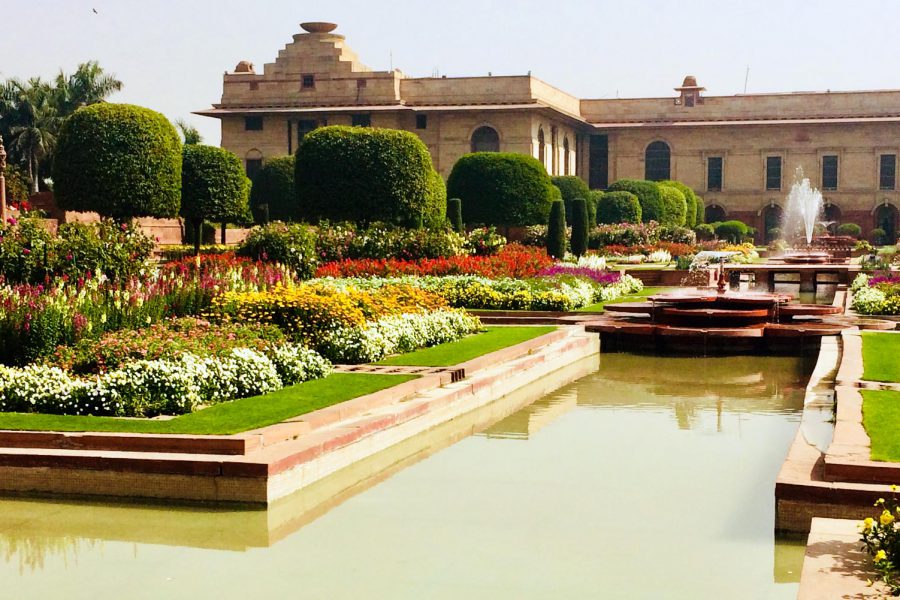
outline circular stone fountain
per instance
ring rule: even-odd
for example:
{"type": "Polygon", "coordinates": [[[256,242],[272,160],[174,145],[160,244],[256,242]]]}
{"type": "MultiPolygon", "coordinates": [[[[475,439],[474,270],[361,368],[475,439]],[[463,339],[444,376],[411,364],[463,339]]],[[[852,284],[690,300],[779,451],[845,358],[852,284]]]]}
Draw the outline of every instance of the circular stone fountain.
{"type": "Polygon", "coordinates": [[[787,208],[784,214],[782,223],[784,231],[791,232],[802,231],[806,243],[805,248],[792,250],[781,257],[781,261],[790,264],[823,264],[831,261],[831,253],[812,249],[814,229],[823,205],[823,198],[821,192],[812,186],[809,179],[804,177],[802,169],[798,167],[795,174],[795,180],[787,197],[787,208]]]}

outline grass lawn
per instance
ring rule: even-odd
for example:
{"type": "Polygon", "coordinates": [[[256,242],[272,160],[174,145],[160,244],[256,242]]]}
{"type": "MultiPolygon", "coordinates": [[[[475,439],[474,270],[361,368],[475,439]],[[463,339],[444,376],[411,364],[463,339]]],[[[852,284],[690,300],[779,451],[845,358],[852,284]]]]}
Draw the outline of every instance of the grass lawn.
{"type": "Polygon", "coordinates": [[[881,461],[900,462],[900,392],[892,391],[868,390],[862,390],[863,402],[863,424],[871,440],[871,459],[881,461]]]}
{"type": "Polygon", "coordinates": [[[611,304],[624,302],[641,301],[645,300],[648,296],[666,292],[674,288],[664,287],[646,287],[638,293],[622,297],[606,302],[602,302],[594,304],[577,309],[577,312],[603,312],[603,307],[607,304],[611,304]]]}
{"type": "Polygon", "coordinates": [[[893,333],[862,332],[862,339],[863,344],[862,349],[864,369],[863,378],[870,381],[893,382],[900,382],[900,334],[893,333]]]}
{"type": "Polygon", "coordinates": [[[449,366],[458,364],[494,351],[526,341],[555,330],[556,326],[487,326],[483,332],[469,336],[457,341],[439,345],[384,359],[375,364],[390,365],[423,366],[449,366]]]}
{"type": "Polygon", "coordinates": [[[128,419],[109,417],[67,416],[15,413],[0,413],[0,429],[17,430],[80,431],[173,434],[233,434],[273,424],[354,398],[394,386],[414,378],[410,375],[392,375],[335,373],[323,379],[309,381],[264,395],[214,405],[205,409],[168,420],[128,419]]]}

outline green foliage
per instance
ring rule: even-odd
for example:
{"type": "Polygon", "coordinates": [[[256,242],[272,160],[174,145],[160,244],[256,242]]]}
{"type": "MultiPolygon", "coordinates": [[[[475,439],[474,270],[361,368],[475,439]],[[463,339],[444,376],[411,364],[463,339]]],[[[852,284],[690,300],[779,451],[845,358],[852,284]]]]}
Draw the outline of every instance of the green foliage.
{"type": "Polygon", "coordinates": [[[590,190],[587,198],[588,202],[587,206],[590,226],[592,227],[598,223],[598,210],[600,202],[604,195],[604,192],[600,190],[590,190]]]}
{"type": "Polygon", "coordinates": [[[588,185],[579,177],[572,175],[556,176],[551,177],[551,182],[560,190],[561,196],[565,204],[566,214],[571,216],[573,214],[572,209],[572,202],[577,198],[588,199],[590,192],[588,185]]]}
{"type": "Polygon", "coordinates": [[[572,201],[572,211],[571,216],[572,228],[571,243],[572,253],[576,256],[580,257],[586,253],[588,248],[588,240],[589,226],[587,208],[587,202],[581,198],[577,198],[572,201]]]}
{"type": "Polygon", "coordinates": [[[462,214],[462,204],[460,198],[450,198],[447,202],[447,218],[453,230],[458,233],[464,233],[465,229],[462,214]]]}
{"type": "MultiPolygon", "coordinates": [[[[364,228],[350,223],[322,223],[314,228],[316,236],[316,258],[322,263],[347,259],[378,259],[397,258],[409,260],[416,260],[424,258],[440,258],[459,255],[467,252],[467,241],[465,236],[445,228],[422,228],[414,229],[402,228],[376,223],[364,228]]],[[[483,242],[487,241],[488,234],[480,236],[474,230],[472,236],[479,238],[483,242]]]]}
{"type": "Polygon", "coordinates": [[[102,274],[112,281],[122,281],[139,274],[141,270],[147,268],[154,248],[154,242],[146,236],[136,223],[117,223],[107,218],[97,223],[68,223],[60,225],[51,255],[54,259],[53,272],[58,275],[67,275],[73,279],[83,276],[89,272],[102,274]]]}
{"type": "Polygon", "coordinates": [[[471,224],[526,226],[547,223],[551,202],[559,197],[559,190],[554,186],[541,163],[532,157],[516,153],[481,152],[463,155],[454,166],[448,180],[448,192],[451,196],[460,198],[463,203],[463,216],[466,223],[471,224]]]}
{"type": "Polygon", "coordinates": [[[551,205],[548,224],[547,243],[546,248],[549,255],[554,258],[560,259],[564,257],[567,245],[567,232],[565,206],[562,200],[554,200],[551,205]]]}
{"type": "Polygon", "coordinates": [[[714,228],[715,234],[718,238],[736,244],[740,243],[748,236],[750,229],[746,224],[738,220],[731,220],[723,222],[712,224],[714,228]]]}
{"type": "Polygon", "coordinates": [[[441,178],[434,169],[428,149],[416,135],[405,131],[359,127],[330,126],[318,129],[307,135],[298,151],[295,166],[295,187],[300,218],[314,222],[324,219],[366,223],[382,221],[404,226],[439,226],[444,223],[446,208],[446,189],[441,178]]]}
{"type": "Polygon", "coordinates": [[[607,246],[628,246],[651,245],[660,242],[660,227],[654,223],[641,224],[620,223],[616,224],[602,224],[592,229],[589,236],[589,247],[593,249],[600,249],[607,246]]]}
{"type": "Polygon", "coordinates": [[[683,226],[686,220],[686,203],[684,195],[680,190],[674,187],[660,184],[659,188],[664,209],[664,219],[659,224],[666,226],[680,227],[683,226]]]}
{"type": "Polygon", "coordinates": [[[696,210],[695,225],[705,224],[705,204],[703,200],[700,196],[696,196],[696,210]]]}
{"type": "Polygon", "coordinates": [[[870,231],[869,237],[872,243],[877,246],[879,245],[883,245],[887,243],[887,236],[886,231],[882,228],[875,228],[870,231]]]}
{"type": "Polygon", "coordinates": [[[8,203],[27,201],[29,197],[29,183],[27,175],[20,169],[11,164],[7,164],[4,174],[6,185],[6,195],[8,203]]]}
{"type": "Polygon", "coordinates": [[[714,239],[716,234],[714,228],[711,224],[701,223],[696,226],[694,230],[699,241],[709,241],[714,239]]]}
{"type": "Polygon", "coordinates": [[[300,278],[307,279],[314,275],[317,262],[315,228],[304,224],[288,224],[276,221],[261,227],[254,228],[238,248],[236,253],[240,256],[247,256],[257,260],[279,262],[293,269],[300,278]]]}
{"type": "Polygon", "coordinates": [[[605,224],[632,223],[634,224],[642,222],[642,212],[641,205],[637,196],[631,192],[625,191],[612,191],[604,194],[601,198],[598,206],[597,215],[598,223],[605,224]]]}
{"type": "Polygon", "coordinates": [[[836,232],[838,235],[847,236],[858,238],[862,235],[862,229],[858,224],[854,223],[843,223],[837,227],[836,232]]]}
{"type": "Polygon", "coordinates": [[[692,229],[698,223],[697,218],[697,207],[698,199],[693,189],[679,181],[671,180],[661,181],[659,185],[673,187],[680,191],[683,195],[686,203],[685,220],[681,225],[692,229]]]}
{"type": "Polygon", "coordinates": [[[667,226],[659,227],[659,240],[679,244],[695,245],[697,237],[694,231],[685,227],[667,226]]]}
{"type": "Polygon", "coordinates": [[[643,180],[620,179],[609,186],[608,191],[625,191],[630,192],[637,197],[641,207],[641,216],[642,222],[647,223],[651,221],[655,221],[662,224],[666,222],[666,213],[662,198],[659,185],[655,182],[643,180]]]}
{"type": "Polygon", "coordinates": [[[183,119],[178,118],[175,122],[175,124],[181,133],[183,138],[184,145],[202,144],[203,140],[201,135],[198,129],[183,119]]]}
{"type": "Polygon", "coordinates": [[[65,121],[60,132],[53,172],[55,196],[60,207],[68,210],[91,211],[122,221],[138,216],[175,217],[179,212],[182,162],[181,143],[176,131],[164,116],[152,110],[132,105],[99,103],[79,109],[65,121]]]}
{"type": "Polygon", "coordinates": [[[295,171],[295,157],[291,155],[268,159],[265,164],[254,177],[250,193],[250,204],[255,222],[262,224],[276,220],[289,222],[299,220],[299,214],[297,197],[294,183],[295,171]]]}
{"type": "Polygon", "coordinates": [[[42,219],[35,216],[25,216],[17,221],[11,219],[10,223],[0,224],[0,274],[7,283],[39,283],[52,273],[51,257],[54,238],[46,228],[42,219]]]}
{"type": "Polygon", "coordinates": [[[181,215],[196,225],[203,221],[228,222],[242,223],[250,220],[248,201],[250,183],[245,174],[240,159],[230,151],[217,147],[195,144],[184,146],[183,153],[181,215]]]}

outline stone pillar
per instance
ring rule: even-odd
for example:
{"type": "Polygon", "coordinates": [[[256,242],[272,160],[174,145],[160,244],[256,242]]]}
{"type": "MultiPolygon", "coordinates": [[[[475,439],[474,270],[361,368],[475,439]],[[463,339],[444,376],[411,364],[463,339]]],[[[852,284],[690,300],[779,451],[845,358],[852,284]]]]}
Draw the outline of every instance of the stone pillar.
{"type": "Polygon", "coordinates": [[[800,271],[800,292],[816,292],[816,284],[817,274],[814,269],[805,269],[800,271]]]}

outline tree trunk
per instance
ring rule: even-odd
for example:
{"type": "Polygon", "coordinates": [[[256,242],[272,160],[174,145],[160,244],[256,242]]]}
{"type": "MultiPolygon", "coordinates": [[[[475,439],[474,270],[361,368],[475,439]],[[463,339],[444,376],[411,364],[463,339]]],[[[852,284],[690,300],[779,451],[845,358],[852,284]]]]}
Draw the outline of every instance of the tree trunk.
{"type": "Polygon", "coordinates": [[[34,164],[33,187],[33,191],[35,194],[39,193],[39,164],[38,160],[34,157],[34,164]]]}

